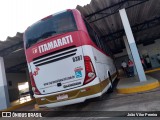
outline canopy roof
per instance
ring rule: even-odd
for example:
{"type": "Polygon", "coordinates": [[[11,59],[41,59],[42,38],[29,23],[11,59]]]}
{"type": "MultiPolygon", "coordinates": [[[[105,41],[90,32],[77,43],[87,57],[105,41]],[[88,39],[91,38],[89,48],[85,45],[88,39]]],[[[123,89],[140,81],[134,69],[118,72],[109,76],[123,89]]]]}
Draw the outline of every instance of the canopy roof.
{"type": "Polygon", "coordinates": [[[106,41],[110,46],[113,52],[115,53],[119,52],[123,49],[125,48],[122,37],[125,35],[119,12],[120,9],[126,8],[127,13],[134,35],[137,44],[142,44],[140,43],[148,44],[153,42],[153,40],[158,39],[160,36],[160,29],[159,31],[160,25],[160,0],[92,0],[91,3],[85,6],[77,6],[77,8],[84,16],[93,26],[102,39],[106,41]]]}
{"type": "MultiPolygon", "coordinates": [[[[83,15],[92,25],[101,38],[106,41],[109,45],[113,53],[117,53],[122,52],[122,51],[125,47],[123,40],[123,36],[125,35],[123,27],[119,13],[118,13],[120,9],[126,8],[127,13],[134,35],[137,44],[145,44],[145,45],[153,43],[156,39],[160,38],[160,0],[92,0],[90,3],[82,7],[83,6],[77,6],[77,8],[83,15]]],[[[0,41],[0,56],[3,56],[5,59],[5,63],[6,71],[9,72],[20,71],[24,71],[24,67],[26,67],[25,52],[24,54],[23,43],[23,33],[18,33],[13,37],[7,37],[6,41],[0,41]]]]}

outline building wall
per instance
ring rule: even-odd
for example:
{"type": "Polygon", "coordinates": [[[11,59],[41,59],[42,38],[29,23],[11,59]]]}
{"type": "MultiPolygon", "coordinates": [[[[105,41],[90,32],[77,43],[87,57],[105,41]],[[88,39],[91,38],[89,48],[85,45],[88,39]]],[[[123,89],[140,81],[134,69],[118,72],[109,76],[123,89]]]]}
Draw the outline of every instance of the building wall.
{"type": "Polygon", "coordinates": [[[10,101],[13,101],[18,99],[19,98],[18,83],[25,82],[29,81],[28,80],[28,78],[26,74],[26,73],[7,73],[6,76],[8,84],[8,88],[10,101]]]}
{"type": "Polygon", "coordinates": [[[155,43],[150,45],[144,46],[141,44],[142,45],[138,45],[138,49],[141,56],[148,53],[149,56],[154,56],[154,55],[159,53],[160,55],[160,39],[159,39],[155,41],[155,43]]]}
{"type": "MultiPolygon", "coordinates": [[[[156,39],[154,44],[146,45],[148,46],[143,46],[143,44],[141,44],[137,46],[139,53],[141,57],[144,55],[148,54],[150,58],[152,65],[153,68],[160,67],[160,65],[157,60],[156,56],[159,52],[160,55],[160,39],[157,40],[156,39]]],[[[116,61],[116,65],[119,69],[121,67],[121,63],[124,59],[124,61],[128,61],[128,57],[126,49],[124,49],[123,52],[115,55],[116,61]]]]}
{"type": "Polygon", "coordinates": [[[5,68],[13,67],[13,66],[26,62],[26,59],[24,55],[26,54],[22,52],[17,52],[13,54],[10,54],[4,57],[4,60],[5,68]]]}

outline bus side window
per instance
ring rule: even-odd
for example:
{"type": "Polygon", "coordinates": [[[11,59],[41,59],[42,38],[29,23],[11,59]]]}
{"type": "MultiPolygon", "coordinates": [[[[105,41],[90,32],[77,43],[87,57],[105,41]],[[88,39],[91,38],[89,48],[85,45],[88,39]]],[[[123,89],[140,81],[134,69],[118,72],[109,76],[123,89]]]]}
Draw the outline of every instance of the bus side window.
{"type": "Polygon", "coordinates": [[[88,31],[90,37],[93,42],[98,46],[99,46],[97,40],[98,42],[96,35],[94,31],[90,26],[89,23],[88,23],[84,20],[86,27],[88,31]]]}
{"type": "Polygon", "coordinates": [[[101,40],[97,34],[95,32],[96,36],[97,39],[96,39],[99,47],[103,50],[103,45],[101,44],[101,40]]]}
{"type": "Polygon", "coordinates": [[[95,31],[94,31],[86,20],[84,20],[85,24],[91,39],[96,45],[100,48],[107,54],[112,56],[112,53],[110,51],[109,47],[108,47],[106,42],[98,37],[98,36],[95,31]]]}
{"type": "Polygon", "coordinates": [[[113,59],[113,55],[108,45],[107,46],[107,42],[105,45],[106,45],[107,54],[111,56],[113,59]]]}
{"type": "Polygon", "coordinates": [[[100,43],[102,47],[102,50],[106,53],[104,41],[103,41],[101,38],[100,43]]]}
{"type": "Polygon", "coordinates": [[[112,56],[112,54],[110,49],[106,42],[104,40],[100,40],[103,51],[107,54],[111,56],[112,56]]]}

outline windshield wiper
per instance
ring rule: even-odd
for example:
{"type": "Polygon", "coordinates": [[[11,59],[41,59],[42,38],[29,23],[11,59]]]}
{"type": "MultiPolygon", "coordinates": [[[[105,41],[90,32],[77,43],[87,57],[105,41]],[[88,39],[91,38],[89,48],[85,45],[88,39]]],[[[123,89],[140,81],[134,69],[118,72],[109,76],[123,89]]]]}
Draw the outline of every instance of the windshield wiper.
{"type": "Polygon", "coordinates": [[[55,31],[51,31],[47,32],[43,34],[39,37],[38,37],[31,39],[28,40],[27,48],[31,47],[32,45],[42,40],[51,36],[57,32],[55,31]]]}
{"type": "Polygon", "coordinates": [[[57,32],[55,31],[50,31],[48,32],[47,32],[43,34],[38,38],[41,39],[47,38],[51,36],[55,33],[57,32]]]}

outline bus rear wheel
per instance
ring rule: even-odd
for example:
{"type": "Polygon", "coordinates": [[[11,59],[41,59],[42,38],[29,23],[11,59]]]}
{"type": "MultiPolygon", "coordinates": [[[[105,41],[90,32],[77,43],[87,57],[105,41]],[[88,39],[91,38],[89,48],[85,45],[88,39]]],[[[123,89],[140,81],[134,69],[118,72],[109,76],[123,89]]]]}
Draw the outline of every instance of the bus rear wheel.
{"type": "Polygon", "coordinates": [[[110,84],[110,86],[107,92],[108,93],[112,93],[113,91],[113,85],[112,78],[110,74],[111,73],[108,73],[110,84]]]}

